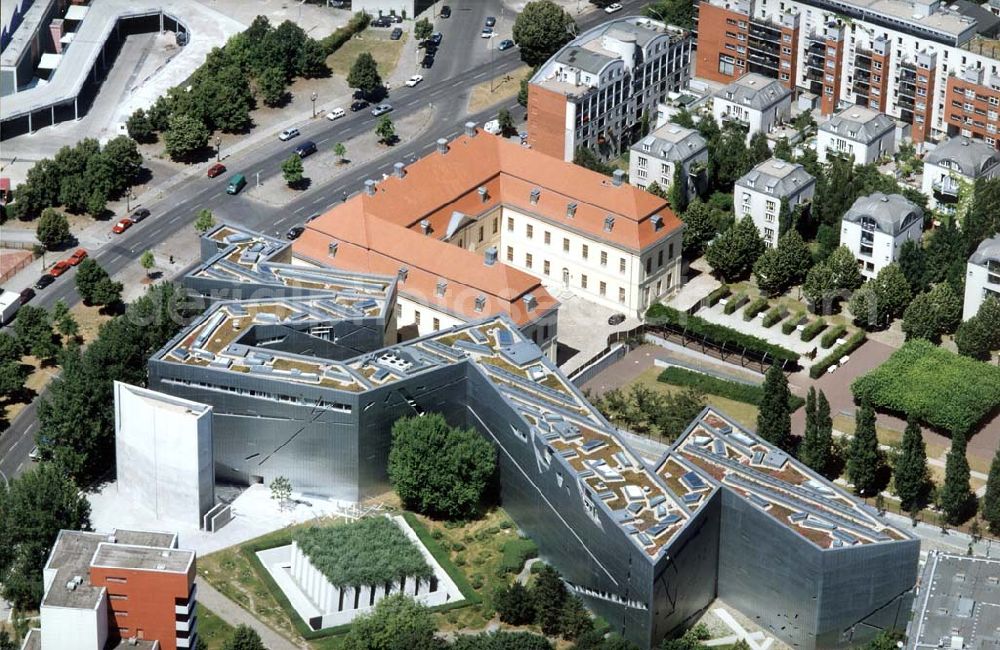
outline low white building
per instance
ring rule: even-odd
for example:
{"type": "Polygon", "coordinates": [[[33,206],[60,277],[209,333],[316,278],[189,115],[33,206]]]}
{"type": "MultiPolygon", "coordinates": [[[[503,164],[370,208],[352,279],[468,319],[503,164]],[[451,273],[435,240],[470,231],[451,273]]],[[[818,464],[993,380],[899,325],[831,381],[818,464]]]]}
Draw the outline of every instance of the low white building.
{"type": "Polygon", "coordinates": [[[992,238],[983,241],[968,261],[963,311],[963,320],[967,320],[977,314],[983,301],[991,295],[1000,300],[1000,232],[992,238]]]}
{"type": "Polygon", "coordinates": [[[778,124],[790,119],[792,92],[777,80],[755,73],[749,73],[736,80],[715,94],[713,98],[713,116],[720,125],[727,121],[737,121],[749,127],[748,139],[758,132],[769,133],[778,124]]]}
{"type": "Polygon", "coordinates": [[[956,136],[944,141],[924,157],[922,191],[929,199],[929,207],[938,208],[950,213],[954,211],[954,204],[958,201],[959,193],[963,183],[972,183],[979,178],[992,178],[1000,174],[1000,151],[981,140],[960,136],[956,136]]]}
{"type": "Polygon", "coordinates": [[[708,154],[707,143],[697,130],[671,123],[667,123],[632,146],[629,158],[629,179],[632,184],[645,189],[650,183],[655,182],[665,191],[672,187],[677,164],[681,165],[683,177],[686,182],[686,196],[691,196],[695,188],[691,171],[708,163],[708,154]]]}
{"type": "Polygon", "coordinates": [[[810,202],[815,192],[815,180],[800,164],[787,162],[776,158],[772,158],[759,164],[736,182],[734,190],[735,213],[741,220],[746,214],[751,216],[766,245],[772,247],[776,245],[781,233],[779,221],[781,202],[786,198],[790,209],[794,209],[797,205],[810,202]]]}
{"type": "Polygon", "coordinates": [[[830,154],[853,158],[855,164],[862,165],[872,163],[884,156],[892,156],[897,150],[895,135],[896,125],[895,120],[884,114],[863,106],[857,105],[847,108],[819,126],[816,145],[817,157],[820,162],[825,162],[830,154]]]}
{"type": "Polygon", "coordinates": [[[902,243],[911,240],[919,241],[923,227],[923,210],[902,195],[876,192],[868,196],[858,198],[842,219],[840,243],[848,248],[858,261],[860,272],[867,278],[874,278],[881,269],[897,260],[902,243]]]}

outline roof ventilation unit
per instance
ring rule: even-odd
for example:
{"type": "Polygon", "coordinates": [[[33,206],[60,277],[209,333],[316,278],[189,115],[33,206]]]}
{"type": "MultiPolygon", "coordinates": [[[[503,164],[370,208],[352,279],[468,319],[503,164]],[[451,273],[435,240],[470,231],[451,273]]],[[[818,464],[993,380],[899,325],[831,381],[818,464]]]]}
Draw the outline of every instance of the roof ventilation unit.
{"type": "Polygon", "coordinates": [[[482,203],[486,203],[489,197],[487,188],[484,186],[479,186],[478,191],[482,203]]]}
{"type": "Polygon", "coordinates": [[[604,224],[604,232],[610,232],[613,230],[614,222],[615,220],[613,216],[609,214],[605,217],[604,224]]]}
{"type": "Polygon", "coordinates": [[[436,294],[438,297],[442,297],[445,295],[447,287],[447,282],[443,280],[439,280],[436,284],[436,294]]]}
{"type": "Polygon", "coordinates": [[[408,272],[408,268],[404,266],[399,268],[398,273],[398,277],[401,282],[405,282],[407,278],[408,272]]]}
{"type": "Polygon", "coordinates": [[[420,224],[422,231],[425,235],[429,234],[431,230],[431,225],[430,221],[426,219],[421,219],[420,224]]]}
{"type": "Polygon", "coordinates": [[[493,246],[489,246],[484,252],[484,264],[488,266],[492,266],[496,264],[498,255],[497,247],[493,246]]]}
{"type": "Polygon", "coordinates": [[[465,126],[465,135],[469,137],[474,137],[476,134],[476,123],[471,121],[465,123],[464,128],[465,126]]]}
{"type": "Polygon", "coordinates": [[[367,179],[364,183],[365,189],[365,194],[369,196],[374,196],[376,192],[375,181],[371,179],[367,179]]]}
{"type": "Polygon", "coordinates": [[[623,170],[615,170],[613,173],[613,182],[614,186],[622,186],[625,173],[623,170]]]}
{"type": "Polygon", "coordinates": [[[448,151],[448,143],[447,139],[443,138],[439,138],[437,141],[437,151],[442,154],[446,154],[448,151]]]}
{"type": "Polygon", "coordinates": [[[475,298],[474,308],[476,312],[482,312],[485,308],[486,300],[486,296],[480,295],[475,298]]]}
{"type": "Polygon", "coordinates": [[[536,205],[540,197],[541,190],[536,187],[531,190],[529,200],[532,205],[536,205]]]}
{"type": "Polygon", "coordinates": [[[328,255],[331,257],[335,257],[337,252],[338,246],[338,242],[335,241],[328,244],[328,255]]]}
{"type": "Polygon", "coordinates": [[[567,218],[574,218],[576,213],[577,207],[577,203],[573,202],[567,203],[566,214],[567,218]]]}
{"type": "Polygon", "coordinates": [[[394,165],[394,175],[398,178],[403,178],[405,175],[405,166],[403,162],[395,162],[394,165]]]}

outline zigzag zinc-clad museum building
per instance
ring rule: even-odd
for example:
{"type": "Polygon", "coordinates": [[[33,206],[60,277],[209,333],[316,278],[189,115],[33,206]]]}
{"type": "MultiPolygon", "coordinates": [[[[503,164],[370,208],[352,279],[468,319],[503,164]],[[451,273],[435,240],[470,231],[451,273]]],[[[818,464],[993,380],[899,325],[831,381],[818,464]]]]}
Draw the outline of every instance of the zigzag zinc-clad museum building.
{"type": "Polygon", "coordinates": [[[646,463],[504,312],[397,344],[393,317],[397,279],[293,264],[288,243],[224,225],[203,237],[203,263],[183,279],[188,289],[212,297],[209,308],[149,360],[150,389],[212,407],[215,476],[251,483],[286,475],[298,492],[354,502],[388,491],[387,468],[391,424],[400,417],[439,411],[454,426],[473,427],[493,442],[498,450],[503,507],[588,606],[628,639],[646,649],[686,629],[717,596],[796,648],[839,648],[861,643],[886,628],[905,628],[917,575],[919,540],[882,522],[873,510],[717,412],[706,408],[658,463],[646,463]]]}

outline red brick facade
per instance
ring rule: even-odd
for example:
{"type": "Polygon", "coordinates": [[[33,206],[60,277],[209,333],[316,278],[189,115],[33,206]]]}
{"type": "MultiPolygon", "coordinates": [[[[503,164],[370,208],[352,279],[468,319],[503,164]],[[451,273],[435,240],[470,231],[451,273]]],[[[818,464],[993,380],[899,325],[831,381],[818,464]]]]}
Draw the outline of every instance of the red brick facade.
{"type": "Polygon", "coordinates": [[[746,49],[749,31],[749,18],[744,14],[710,4],[706,1],[699,5],[698,18],[697,75],[703,78],[722,83],[730,83],[747,73],[746,49]],[[728,65],[719,66],[724,56],[732,59],[732,74],[722,69],[728,65]]]}
{"type": "Polygon", "coordinates": [[[528,142],[533,149],[561,160],[565,159],[565,143],[567,99],[562,93],[533,84],[528,84],[528,142]]]}
{"type": "Polygon", "coordinates": [[[1000,119],[993,117],[1000,113],[1000,91],[982,83],[975,83],[953,76],[948,79],[945,101],[945,116],[948,126],[970,133],[973,137],[990,138],[997,144],[997,131],[1000,131],[1000,119]]]}

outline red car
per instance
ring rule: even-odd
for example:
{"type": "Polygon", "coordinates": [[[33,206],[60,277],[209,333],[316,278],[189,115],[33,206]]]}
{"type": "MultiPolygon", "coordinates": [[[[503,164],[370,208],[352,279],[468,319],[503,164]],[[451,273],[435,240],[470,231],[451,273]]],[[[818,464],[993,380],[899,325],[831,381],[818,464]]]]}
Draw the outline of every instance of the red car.
{"type": "Polygon", "coordinates": [[[87,251],[83,249],[78,249],[66,260],[73,266],[77,266],[81,262],[88,257],[87,251]]]}
{"type": "Polygon", "coordinates": [[[49,272],[52,277],[58,277],[70,269],[72,265],[68,260],[61,260],[53,265],[49,272]]]}
{"type": "Polygon", "coordinates": [[[117,234],[121,234],[130,227],[133,223],[131,219],[127,218],[123,218],[114,225],[112,229],[113,233],[117,234]]]}
{"type": "Polygon", "coordinates": [[[226,166],[220,163],[216,163],[209,167],[207,171],[207,176],[210,178],[214,178],[226,172],[227,171],[226,166]]]}

